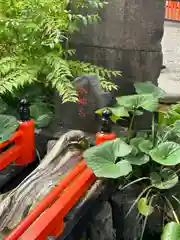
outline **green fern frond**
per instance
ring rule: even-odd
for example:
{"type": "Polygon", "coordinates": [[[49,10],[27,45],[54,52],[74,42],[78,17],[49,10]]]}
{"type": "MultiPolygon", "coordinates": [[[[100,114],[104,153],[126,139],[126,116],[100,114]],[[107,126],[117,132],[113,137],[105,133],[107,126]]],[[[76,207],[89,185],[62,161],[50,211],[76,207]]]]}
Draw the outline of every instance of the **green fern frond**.
{"type": "Polygon", "coordinates": [[[5,57],[0,59],[0,76],[4,76],[10,72],[16,69],[19,64],[20,64],[19,62],[19,58],[17,56],[14,56],[10,57],[5,57]]]}
{"type": "Polygon", "coordinates": [[[21,68],[11,72],[0,78],[0,94],[6,94],[4,93],[9,92],[13,93],[14,90],[24,86],[27,84],[31,84],[36,82],[37,80],[38,70],[36,66],[29,68],[26,66],[23,67],[25,68],[21,67],[21,68]]]}
{"type": "Polygon", "coordinates": [[[86,75],[96,75],[105,91],[110,91],[117,88],[111,79],[120,75],[119,71],[113,71],[84,62],[68,60],[68,58],[75,55],[75,50],[68,49],[68,40],[70,35],[76,31],[80,30],[79,28],[82,24],[86,26],[88,24],[97,23],[101,19],[97,11],[107,3],[101,0],[43,0],[39,1],[31,0],[5,1],[0,0],[0,22],[1,26],[0,33],[0,95],[9,92],[14,93],[14,89],[22,88],[29,84],[34,84],[38,83],[42,84],[46,87],[48,86],[57,90],[62,98],[63,102],[70,101],[77,102],[77,94],[73,84],[74,78],[86,75]],[[88,8],[88,14],[81,9],[88,8]],[[89,15],[89,9],[93,10],[89,15]],[[71,5],[72,9],[68,6],[71,5]]]}
{"type": "Polygon", "coordinates": [[[78,61],[69,61],[69,64],[72,74],[77,77],[77,76],[90,75],[96,75],[99,80],[103,89],[107,91],[111,91],[114,89],[118,90],[117,89],[117,87],[111,80],[112,77],[116,77],[121,76],[121,72],[117,71],[109,70],[102,67],[96,66],[89,63],[82,62],[78,61]]]}

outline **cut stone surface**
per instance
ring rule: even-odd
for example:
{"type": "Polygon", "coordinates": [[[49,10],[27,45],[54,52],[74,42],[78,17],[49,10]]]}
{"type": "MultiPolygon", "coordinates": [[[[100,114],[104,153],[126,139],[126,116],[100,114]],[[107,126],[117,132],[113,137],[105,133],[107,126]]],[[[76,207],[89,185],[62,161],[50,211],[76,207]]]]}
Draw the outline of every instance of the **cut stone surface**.
{"type": "Polygon", "coordinates": [[[92,220],[89,224],[89,239],[94,240],[115,240],[116,238],[115,231],[114,233],[112,214],[111,205],[107,202],[102,202],[102,203],[97,214],[94,216],[92,220]]]}
{"type": "Polygon", "coordinates": [[[77,78],[74,82],[76,88],[79,96],[79,103],[72,103],[68,102],[68,103],[61,104],[61,101],[59,97],[56,98],[56,111],[54,127],[54,131],[56,131],[61,127],[69,129],[79,129],[89,133],[94,133],[98,131],[99,127],[98,121],[95,116],[95,111],[100,108],[107,106],[113,99],[112,95],[103,91],[97,78],[92,76],[77,78]]]}

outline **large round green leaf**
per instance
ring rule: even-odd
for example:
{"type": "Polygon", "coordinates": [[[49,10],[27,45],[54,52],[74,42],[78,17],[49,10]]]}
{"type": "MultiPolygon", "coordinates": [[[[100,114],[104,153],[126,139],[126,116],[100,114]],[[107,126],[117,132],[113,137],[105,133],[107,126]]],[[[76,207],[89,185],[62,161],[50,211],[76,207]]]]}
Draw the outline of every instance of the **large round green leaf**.
{"type": "Polygon", "coordinates": [[[175,222],[171,222],[169,223],[164,227],[163,232],[161,238],[161,240],[180,240],[180,224],[179,224],[175,222]]]}
{"type": "Polygon", "coordinates": [[[140,198],[138,202],[138,211],[144,216],[148,216],[152,214],[154,210],[154,208],[150,205],[148,205],[148,199],[146,198],[140,198]]]}
{"type": "Polygon", "coordinates": [[[151,94],[143,94],[139,95],[131,95],[127,96],[119,97],[117,99],[119,105],[123,106],[129,110],[129,111],[137,109],[142,108],[148,111],[153,112],[157,110],[159,104],[158,100],[159,99],[153,96],[155,95],[151,94]]]}
{"type": "Polygon", "coordinates": [[[0,143],[2,143],[10,139],[11,136],[13,132],[15,132],[19,125],[19,123],[16,119],[15,117],[7,115],[0,115],[0,143]]]}
{"type": "Polygon", "coordinates": [[[166,168],[164,168],[160,173],[154,172],[152,172],[150,178],[151,178],[151,182],[153,186],[159,189],[169,189],[175,186],[178,182],[178,176],[173,170],[166,168]]]}
{"type": "Polygon", "coordinates": [[[113,178],[117,178],[121,176],[124,176],[130,173],[132,170],[131,164],[127,161],[124,160],[117,163],[116,162],[118,157],[124,157],[131,153],[132,148],[123,141],[119,139],[115,139],[117,140],[108,141],[102,144],[90,148],[83,153],[84,158],[87,163],[87,166],[92,169],[97,177],[113,178]]]}
{"type": "Polygon", "coordinates": [[[153,160],[158,163],[162,165],[168,166],[172,165],[176,165],[180,163],[180,144],[173,142],[168,141],[170,142],[165,142],[160,144],[155,148],[150,151],[149,153],[152,159],[153,160]]]}
{"type": "Polygon", "coordinates": [[[137,83],[135,84],[136,92],[139,94],[152,94],[156,97],[161,98],[163,98],[165,94],[165,91],[162,89],[153,84],[152,82],[148,81],[146,82],[141,83],[137,83]]]}

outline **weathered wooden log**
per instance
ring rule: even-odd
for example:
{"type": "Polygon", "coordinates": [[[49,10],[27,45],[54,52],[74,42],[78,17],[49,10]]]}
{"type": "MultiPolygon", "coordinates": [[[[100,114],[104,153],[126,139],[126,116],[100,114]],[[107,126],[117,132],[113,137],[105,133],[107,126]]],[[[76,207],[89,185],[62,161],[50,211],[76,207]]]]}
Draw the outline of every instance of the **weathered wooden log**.
{"type": "Polygon", "coordinates": [[[78,144],[83,137],[84,139],[84,133],[81,131],[69,131],[60,138],[53,147],[47,154],[36,169],[21,183],[12,191],[8,194],[2,195],[0,198],[0,231],[7,229],[12,229],[25,217],[26,217],[30,210],[36,206],[44,196],[48,194],[51,190],[60,180],[70,170],[82,159],[82,151],[78,144]]]}

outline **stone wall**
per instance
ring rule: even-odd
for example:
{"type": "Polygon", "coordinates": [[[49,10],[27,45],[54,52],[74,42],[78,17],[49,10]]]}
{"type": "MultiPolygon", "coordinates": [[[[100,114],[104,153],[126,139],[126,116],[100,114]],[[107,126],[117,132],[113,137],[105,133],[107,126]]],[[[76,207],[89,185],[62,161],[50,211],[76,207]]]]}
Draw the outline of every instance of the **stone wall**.
{"type": "MultiPolygon", "coordinates": [[[[156,84],[159,76],[162,64],[162,56],[161,41],[163,36],[164,20],[164,8],[165,0],[111,0],[107,6],[99,13],[102,19],[100,23],[96,25],[92,25],[87,28],[82,28],[81,34],[76,36],[72,39],[72,43],[77,50],[77,55],[78,59],[91,62],[101,66],[122,71],[122,77],[116,79],[116,83],[120,87],[118,92],[115,94],[131,94],[134,90],[133,83],[139,81],[151,81],[156,84]]],[[[70,116],[76,108],[74,106],[70,107],[66,105],[62,107],[61,101],[59,97],[56,97],[55,106],[56,110],[55,123],[53,124],[55,131],[59,128],[60,122],[67,122],[68,128],[78,129],[80,124],[82,130],[89,132],[97,131],[96,124],[93,119],[94,109],[89,114],[89,120],[87,120],[85,126],[74,118],[68,118],[68,121],[64,120],[64,112],[69,111],[70,116]],[[91,128],[85,127],[91,125],[91,128]]],[[[147,114],[144,116],[138,119],[136,128],[146,129],[150,127],[151,123],[151,117],[147,114]]]]}
{"type": "Polygon", "coordinates": [[[77,36],[74,42],[78,51],[78,55],[81,60],[90,61],[109,68],[120,70],[122,71],[122,78],[117,79],[117,83],[120,87],[120,93],[132,93],[133,89],[133,83],[137,81],[151,81],[156,84],[159,76],[162,62],[162,58],[161,41],[163,36],[164,20],[164,8],[165,0],[153,0],[149,1],[139,0],[111,0],[104,10],[100,14],[102,21],[97,25],[93,25],[82,31],[81,36],[77,36]]]}

